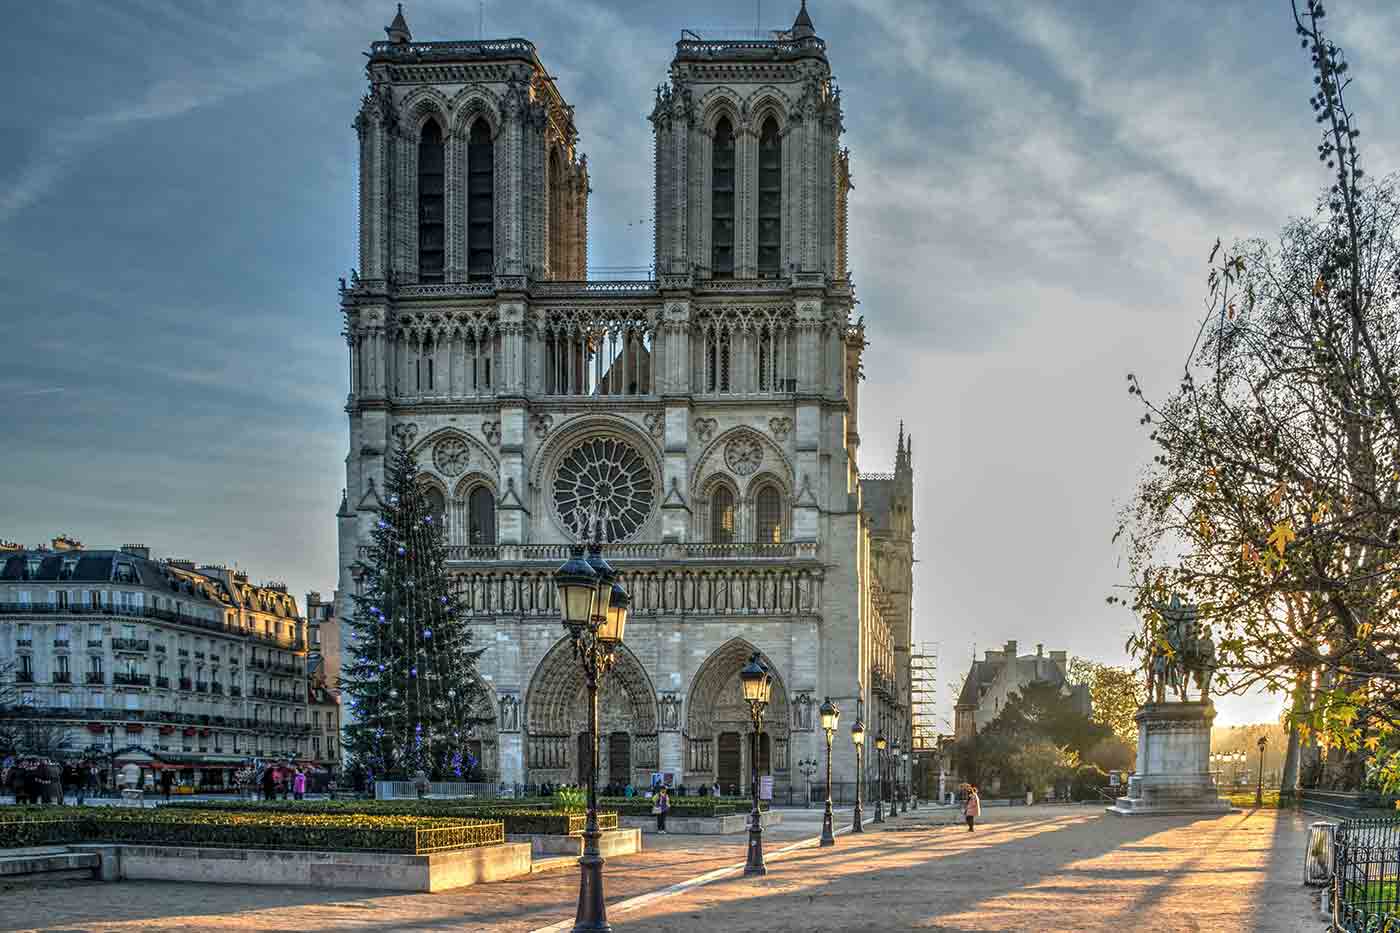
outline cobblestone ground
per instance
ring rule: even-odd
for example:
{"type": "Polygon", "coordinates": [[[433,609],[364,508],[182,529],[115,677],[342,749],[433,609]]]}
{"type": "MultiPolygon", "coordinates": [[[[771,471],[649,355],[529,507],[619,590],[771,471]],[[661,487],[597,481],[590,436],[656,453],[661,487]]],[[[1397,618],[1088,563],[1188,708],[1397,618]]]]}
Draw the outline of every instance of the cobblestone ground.
{"type": "MultiPolygon", "coordinates": [[[[606,882],[611,921],[619,933],[646,931],[1004,931],[1201,931],[1205,933],[1314,933],[1323,929],[1309,893],[1299,885],[1305,820],[1264,810],[1199,821],[1182,818],[1125,819],[1103,816],[1097,808],[1034,807],[992,811],[972,835],[945,812],[920,810],[858,836],[842,835],[834,849],[802,848],[771,856],[766,878],[746,880],[736,874],[634,907],[628,900],[743,861],[743,837],[646,836],[646,852],[608,862],[606,882]]],[[[571,918],[576,900],[577,873],[572,867],[436,895],[381,895],[299,889],[158,883],[73,884],[0,889],[0,929],[65,933],[72,931],[213,931],[397,933],[401,931],[533,931],[571,918]]],[[[770,854],[816,833],[816,814],[786,812],[783,826],[764,834],[770,854]]]]}

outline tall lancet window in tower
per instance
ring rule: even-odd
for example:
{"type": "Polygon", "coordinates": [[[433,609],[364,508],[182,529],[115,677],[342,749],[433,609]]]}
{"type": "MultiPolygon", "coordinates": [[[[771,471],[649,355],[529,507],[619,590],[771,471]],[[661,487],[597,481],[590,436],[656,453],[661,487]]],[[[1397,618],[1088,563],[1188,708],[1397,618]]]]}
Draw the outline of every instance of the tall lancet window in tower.
{"type": "Polygon", "coordinates": [[[420,282],[442,282],[444,271],[445,218],[444,197],[444,147],[441,129],[435,120],[429,120],[421,131],[418,153],[418,273],[420,282]]]}
{"type": "Polygon", "coordinates": [[[713,277],[732,277],[734,273],[735,161],[735,141],[731,123],[727,117],[721,119],[715,128],[712,153],[712,252],[711,269],[713,277]]]}
{"type": "Polygon", "coordinates": [[[758,272],[761,277],[776,277],[782,274],[781,248],[782,146],[777,122],[771,115],[763,125],[759,141],[758,210],[758,272]]]}
{"type": "Polygon", "coordinates": [[[470,131],[468,145],[468,268],[469,280],[490,280],[494,272],[494,154],[490,128],[485,118],[477,118],[470,131]]]}

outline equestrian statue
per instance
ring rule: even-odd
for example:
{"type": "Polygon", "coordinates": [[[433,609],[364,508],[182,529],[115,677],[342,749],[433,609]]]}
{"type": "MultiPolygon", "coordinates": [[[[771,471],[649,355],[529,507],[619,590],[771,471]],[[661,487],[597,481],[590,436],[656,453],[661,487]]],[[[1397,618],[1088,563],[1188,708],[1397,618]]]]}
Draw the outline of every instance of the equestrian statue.
{"type": "Polygon", "coordinates": [[[1196,607],[1181,603],[1179,596],[1173,595],[1168,605],[1157,607],[1163,622],[1162,637],[1155,642],[1148,655],[1146,665],[1148,702],[1165,704],[1169,688],[1177,694],[1180,702],[1190,702],[1189,694],[1193,679],[1200,692],[1200,702],[1209,703],[1211,684],[1216,668],[1216,650],[1209,624],[1198,620],[1196,607]]]}

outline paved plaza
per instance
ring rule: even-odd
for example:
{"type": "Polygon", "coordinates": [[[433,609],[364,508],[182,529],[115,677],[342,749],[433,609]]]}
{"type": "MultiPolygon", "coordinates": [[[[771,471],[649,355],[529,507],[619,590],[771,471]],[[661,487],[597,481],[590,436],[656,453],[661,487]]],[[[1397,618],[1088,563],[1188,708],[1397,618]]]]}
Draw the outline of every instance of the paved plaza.
{"type": "MultiPolygon", "coordinates": [[[[743,837],[647,836],[645,853],[608,862],[606,882],[611,921],[618,931],[1004,931],[1173,931],[1287,933],[1323,930],[1310,893],[1299,884],[1306,818],[1269,811],[1246,811],[1214,819],[1106,817],[1095,807],[992,808],[975,834],[953,824],[952,812],[921,810],[857,836],[841,835],[834,850],[800,845],[818,830],[819,811],[785,811],[783,824],[765,834],[770,874],[759,880],[721,872],[744,858],[743,837]],[[719,877],[672,894],[675,885],[717,873],[719,877]]],[[[304,889],[135,882],[11,888],[0,893],[0,929],[72,933],[79,931],[257,931],[261,933],[447,931],[522,933],[571,924],[577,889],[576,868],[566,865],[525,878],[434,895],[365,895],[304,889]]],[[[847,810],[837,825],[850,824],[847,810]]]]}

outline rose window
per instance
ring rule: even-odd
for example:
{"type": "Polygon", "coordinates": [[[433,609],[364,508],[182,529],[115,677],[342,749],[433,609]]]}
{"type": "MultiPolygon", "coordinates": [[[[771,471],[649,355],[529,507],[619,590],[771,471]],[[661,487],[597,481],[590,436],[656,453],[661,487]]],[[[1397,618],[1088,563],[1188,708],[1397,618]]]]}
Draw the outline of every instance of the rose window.
{"type": "Polygon", "coordinates": [[[741,437],[728,442],[725,452],[725,460],[730,469],[736,474],[745,476],[753,473],[757,470],[763,459],[763,452],[760,443],[753,438],[741,437]]]}
{"type": "Polygon", "coordinates": [[[433,453],[433,462],[442,474],[448,476],[457,476],[466,470],[469,458],[469,451],[467,445],[462,439],[455,437],[449,437],[439,442],[435,447],[433,453]]]}
{"type": "Polygon", "coordinates": [[[553,497],[555,509],[563,526],[578,537],[592,536],[594,516],[600,520],[603,541],[626,540],[637,533],[653,510],[656,492],[656,483],[647,460],[630,444],[612,437],[596,437],[584,441],[569,449],[560,460],[553,479],[553,497]]]}

